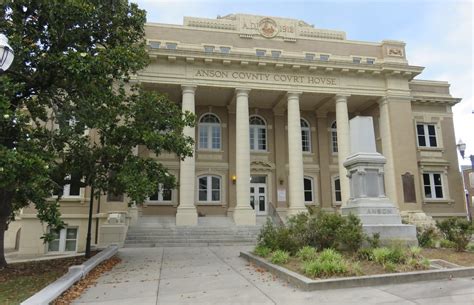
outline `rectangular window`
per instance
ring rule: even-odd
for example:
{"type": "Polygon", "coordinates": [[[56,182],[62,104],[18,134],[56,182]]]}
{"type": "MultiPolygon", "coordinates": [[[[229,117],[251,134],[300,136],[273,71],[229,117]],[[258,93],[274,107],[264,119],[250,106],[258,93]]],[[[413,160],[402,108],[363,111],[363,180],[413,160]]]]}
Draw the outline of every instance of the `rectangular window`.
{"type": "Polygon", "coordinates": [[[167,202],[172,201],[172,190],[168,188],[165,188],[164,185],[160,183],[157,190],[154,194],[149,197],[148,201],[153,202],[167,202]]]}
{"type": "Polygon", "coordinates": [[[167,42],[166,44],[166,48],[168,49],[175,50],[177,49],[177,43],[171,43],[167,42]]]}
{"type": "Polygon", "coordinates": [[[320,54],[320,61],[328,61],[329,59],[329,55],[324,54],[320,54]]]}
{"type": "Polygon", "coordinates": [[[230,47],[220,47],[220,49],[221,53],[225,54],[229,54],[230,52],[230,47]]]}
{"type": "Polygon", "coordinates": [[[220,199],[220,179],[216,177],[212,177],[212,201],[219,201],[220,199]]]}
{"type": "Polygon", "coordinates": [[[257,57],[261,57],[265,56],[266,52],[266,50],[256,50],[256,55],[257,57]]]}
{"type": "Polygon", "coordinates": [[[157,41],[150,41],[150,48],[155,49],[161,48],[160,47],[161,43],[157,41]]]}
{"type": "Polygon", "coordinates": [[[213,53],[214,51],[214,46],[204,46],[204,49],[205,53],[213,53]]]}
{"type": "MultiPolygon", "coordinates": [[[[64,185],[63,189],[62,190],[62,196],[66,198],[69,197],[80,197],[81,195],[81,186],[82,182],[80,177],[77,175],[69,175],[64,179],[70,182],[69,183],[64,185]]],[[[59,195],[59,191],[54,191],[52,196],[56,196],[59,195]]]]}
{"type": "Polygon", "coordinates": [[[356,64],[360,64],[361,62],[361,58],[359,57],[353,57],[353,63],[356,64]]]}
{"type": "Polygon", "coordinates": [[[423,147],[438,147],[437,142],[436,129],[436,125],[434,124],[427,124],[421,123],[416,125],[418,144],[418,146],[423,147]]]}
{"type": "Polygon", "coordinates": [[[77,248],[77,242],[78,228],[65,228],[57,232],[51,232],[53,235],[53,240],[48,243],[48,252],[75,252],[77,248]]]}
{"type": "Polygon", "coordinates": [[[337,133],[337,132],[338,131],[333,130],[331,133],[332,143],[332,151],[333,153],[337,153],[338,151],[337,133]]]}
{"type": "Polygon", "coordinates": [[[443,191],[442,178],[440,173],[424,173],[423,176],[423,181],[425,198],[436,199],[440,199],[444,198],[443,191]]]}
{"type": "Polygon", "coordinates": [[[279,58],[281,54],[281,51],[271,51],[272,58],[279,58]]]}
{"type": "Polygon", "coordinates": [[[199,179],[199,201],[207,201],[207,177],[202,177],[200,178],[199,179]]]}
{"type": "Polygon", "coordinates": [[[302,151],[305,152],[309,152],[311,151],[310,144],[310,131],[308,130],[303,130],[302,128],[302,151]]]}
{"type": "Polygon", "coordinates": [[[306,53],[305,55],[305,59],[309,61],[310,61],[314,60],[315,56],[315,54],[311,53],[306,53]]]}
{"type": "Polygon", "coordinates": [[[108,192],[107,195],[107,201],[110,202],[123,202],[123,198],[124,198],[123,194],[115,194],[112,192],[108,192]]]}
{"type": "Polygon", "coordinates": [[[221,179],[216,176],[203,176],[198,179],[199,188],[198,193],[198,201],[205,202],[220,202],[220,194],[221,184],[220,186],[221,179]]]}
{"type": "Polygon", "coordinates": [[[342,197],[341,190],[340,181],[339,177],[335,177],[337,178],[334,178],[334,197],[336,202],[340,202],[342,201],[342,197]]]}
{"type": "Polygon", "coordinates": [[[374,58],[367,58],[366,60],[367,64],[374,64],[375,60],[374,58]]]}
{"type": "Polygon", "coordinates": [[[305,202],[313,202],[313,182],[312,178],[304,178],[304,198],[305,202]]]}

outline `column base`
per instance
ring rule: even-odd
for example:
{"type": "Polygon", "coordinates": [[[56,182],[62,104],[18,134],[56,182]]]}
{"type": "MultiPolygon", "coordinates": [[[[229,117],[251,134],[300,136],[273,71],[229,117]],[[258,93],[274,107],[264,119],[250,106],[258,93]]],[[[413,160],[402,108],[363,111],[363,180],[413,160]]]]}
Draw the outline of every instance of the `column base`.
{"type": "Polygon", "coordinates": [[[250,207],[246,208],[235,208],[233,212],[233,218],[236,225],[256,226],[256,214],[254,210],[250,207]]]}
{"type": "Polygon", "coordinates": [[[301,213],[307,213],[308,211],[308,209],[304,206],[302,207],[289,207],[287,210],[287,214],[286,212],[287,218],[301,213]]]}
{"type": "Polygon", "coordinates": [[[195,207],[191,207],[181,208],[178,207],[176,215],[176,225],[179,226],[196,226],[198,223],[198,216],[197,211],[195,207]]]}

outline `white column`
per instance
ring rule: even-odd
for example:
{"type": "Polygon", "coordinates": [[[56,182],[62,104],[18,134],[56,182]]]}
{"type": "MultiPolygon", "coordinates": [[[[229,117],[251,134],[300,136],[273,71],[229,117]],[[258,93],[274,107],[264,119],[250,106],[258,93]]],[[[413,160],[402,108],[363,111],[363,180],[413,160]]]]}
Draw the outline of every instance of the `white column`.
{"type": "Polygon", "coordinates": [[[392,138],[391,133],[390,119],[389,115],[388,102],[387,98],[383,97],[378,101],[379,105],[380,119],[379,125],[380,131],[380,135],[382,142],[382,153],[386,159],[386,163],[384,166],[384,170],[385,192],[388,198],[397,206],[399,205],[396,189],[395,181],[395,174],[393,158],[392,138]]]}
{"type": "Polygon", "coordinates": [[[236,206],[233,213],[234,222],[238,225],[256,225],[256,214],[250,204],[250,154],[249,131],[249,120],[248,97],[250,89],[238,88],[236,90],[236,206]]]}
{"type": "MultiPolygon", "coordinates": [[[[180,200],[176,215],[176,226],[197,225],[197,211],[195,205],[195,155],[193,150],[193,156],[185,158],[184,160],[180,161],[179,194],[180,200]]],[[[182,85],[182,111],[188,111],[195,114],[195,94],[196,86],[188,85],[182,85]]],[[[195,127],[184,127],[183,134],[190,137],[194,140],[195,138],[195,127]]]]}
{"type": "Polygon", "coordinates": [[[346,159],[350,153],[350,138],[349,125],[348,112],[347,101],[348,95],[336,95],[336,118],[337,132],[338,154],[339,175],[341,190],[342,206],[346,205],[348,200],[350,196],[350,189],[349,180],[347,176],[347,172],[343,164],[346,159]]]}
{"type": "Polygon", "coordinates": [[[287,215],[294,215],[302,212],[306,212],[307,210],[304,204],[304,175],[302,149],[302,138],[300,120],[299,97],[302,92],[288,92],[287,96],[288,100],[287,106],[288,134],[288,147],[289,169],[289,177],[288,181],[289,189],[289,206],[287,215]]]}

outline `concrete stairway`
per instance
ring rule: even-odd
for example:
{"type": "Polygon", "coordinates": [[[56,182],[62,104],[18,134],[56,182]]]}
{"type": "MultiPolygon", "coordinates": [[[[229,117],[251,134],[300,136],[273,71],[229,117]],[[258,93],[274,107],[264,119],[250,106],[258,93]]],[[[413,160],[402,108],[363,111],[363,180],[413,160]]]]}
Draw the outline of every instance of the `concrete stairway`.
{"type": "Polygon", "coordinates": [[[261,226],[265,220],[259,217],[257,226],[236,226],[230,217],[212,217],[208,216],[199,218],[197,226],[190,226],[176,227],[173,217],[142,216],[138,221],[138,225],[129,227],[124,247],[162,247],[185,246],[211,246],[234,245],[255,245],[261,226]]]}

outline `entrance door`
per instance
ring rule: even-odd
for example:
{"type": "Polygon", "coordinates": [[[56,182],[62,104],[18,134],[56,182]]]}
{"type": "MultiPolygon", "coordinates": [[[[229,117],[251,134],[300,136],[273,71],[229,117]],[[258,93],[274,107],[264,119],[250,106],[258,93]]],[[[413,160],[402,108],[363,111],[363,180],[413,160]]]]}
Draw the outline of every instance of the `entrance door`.
{"type": "Polygon", "coordinates": [[[266,215],[267,213],[266,200],[266,184],[264,183],[251,183],[250,186],[250,203],[252,207],[256,210],[256,214],[259,215],[266,215]]]}

